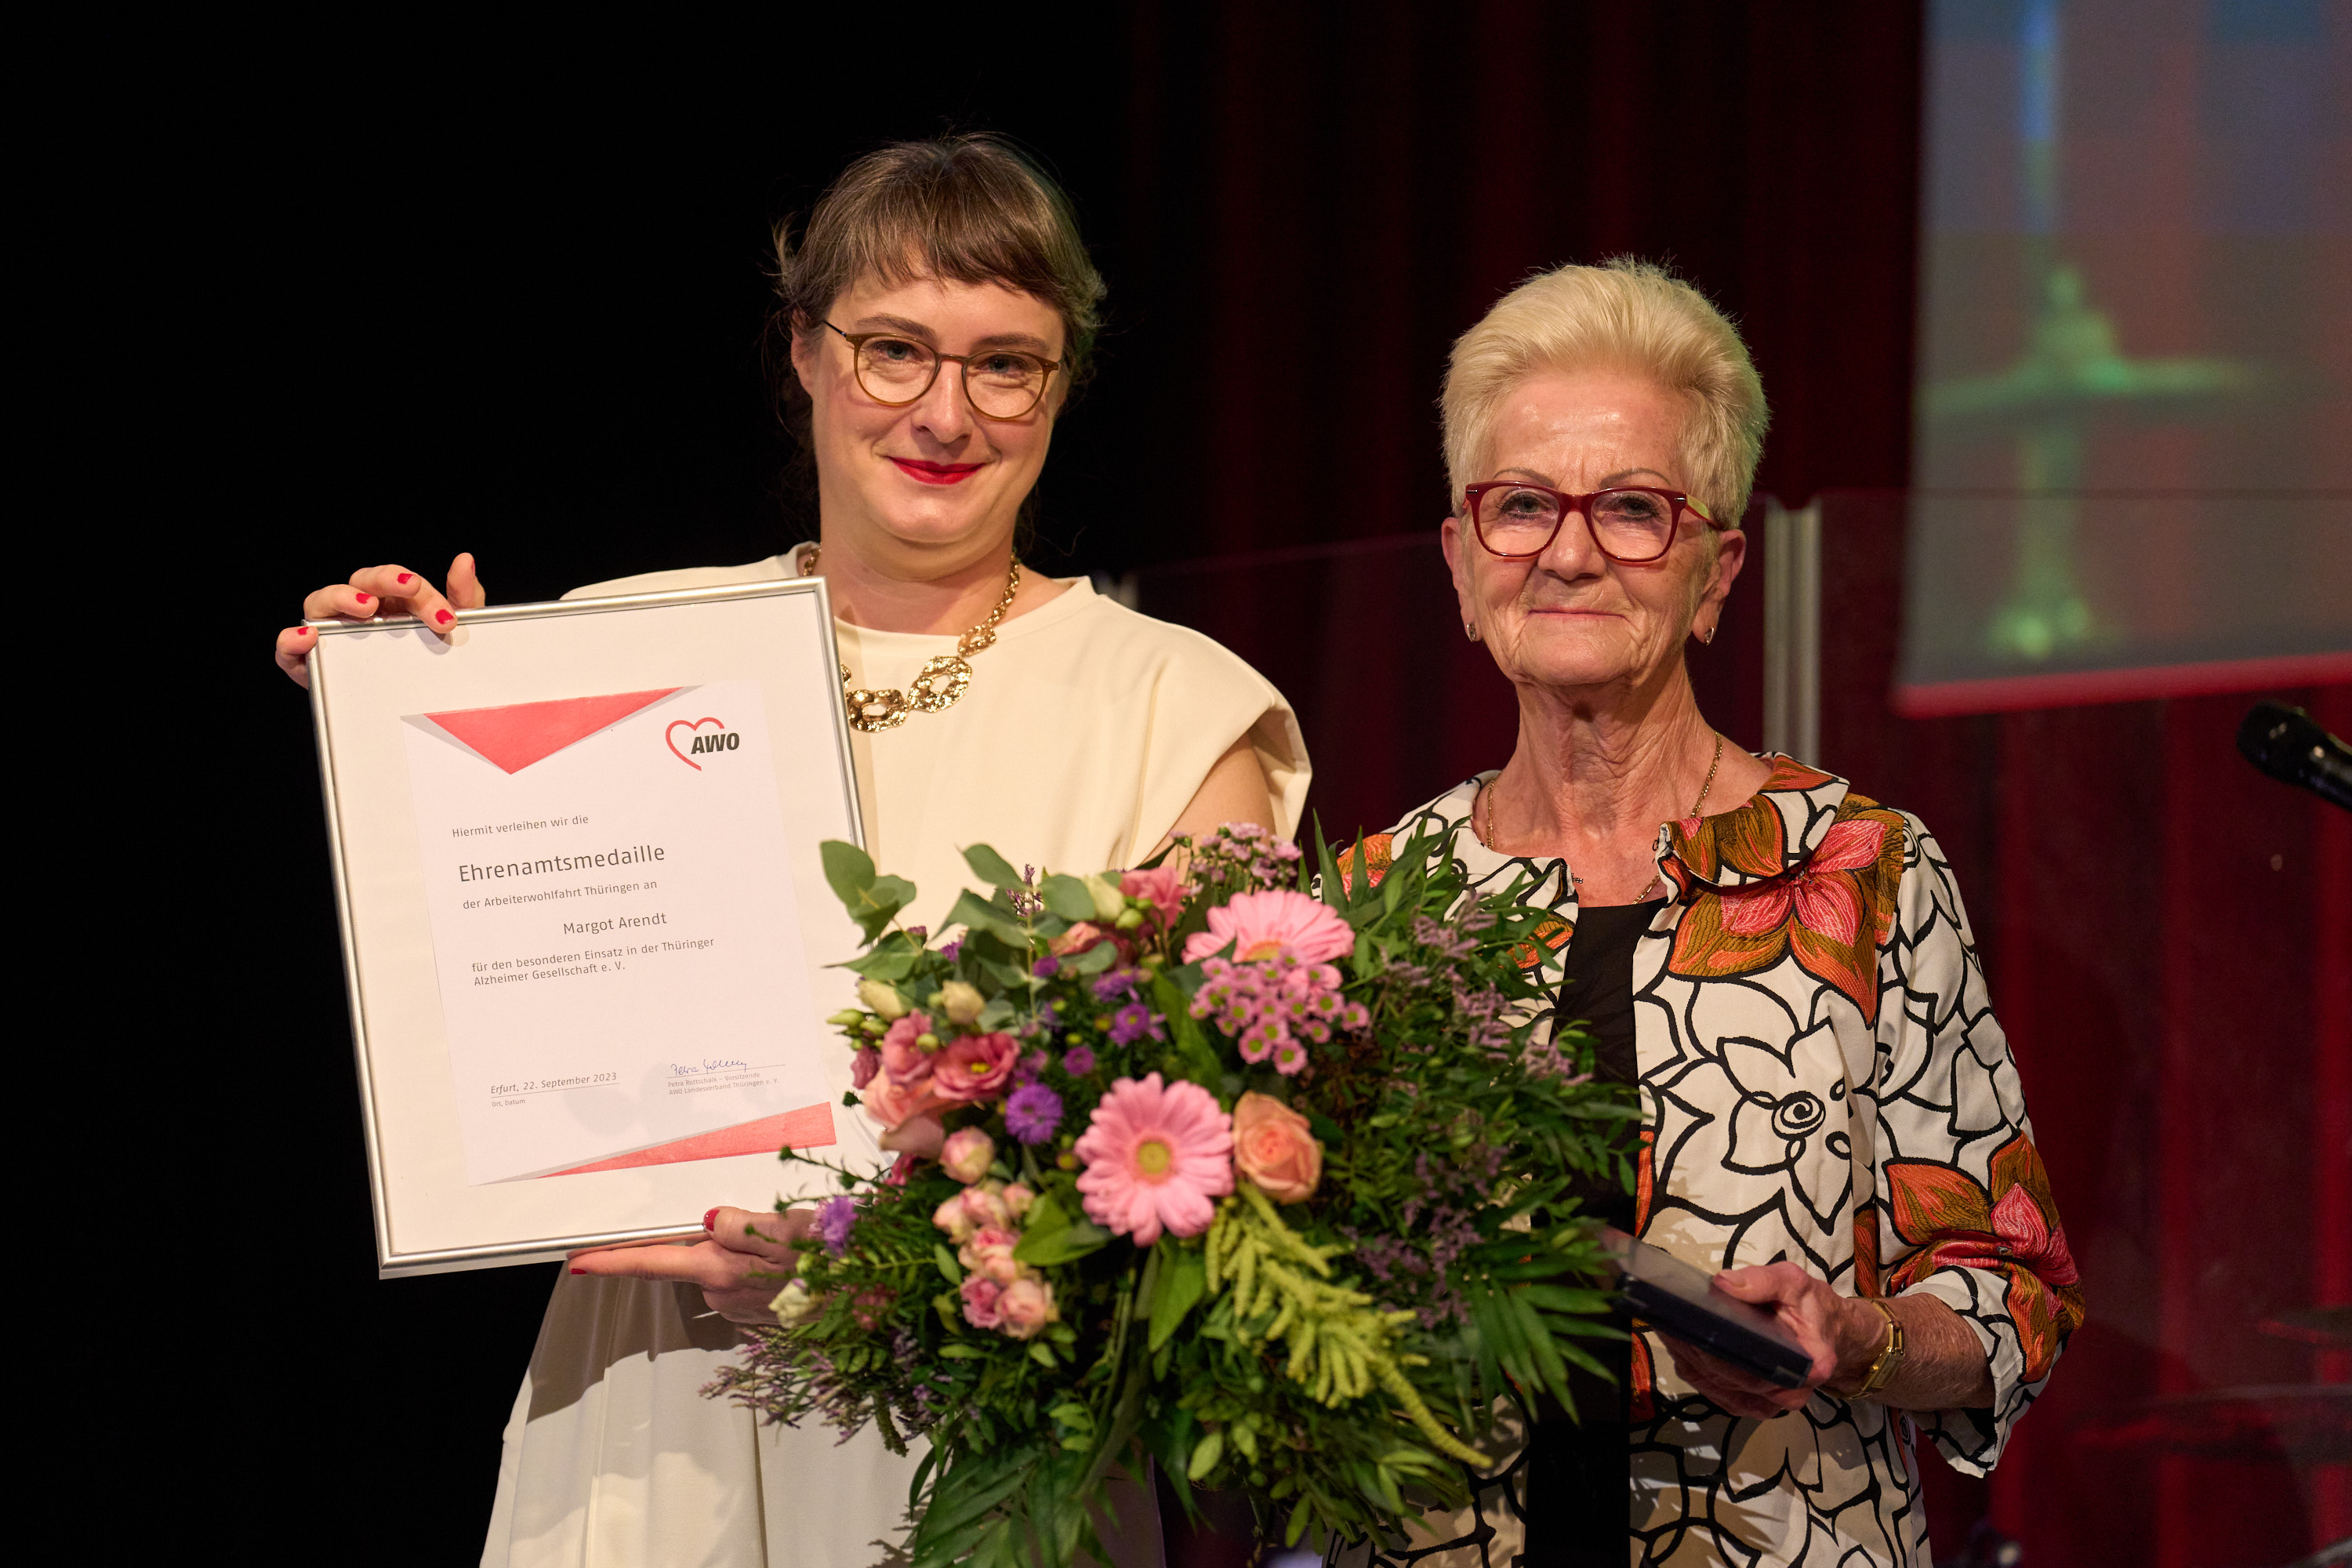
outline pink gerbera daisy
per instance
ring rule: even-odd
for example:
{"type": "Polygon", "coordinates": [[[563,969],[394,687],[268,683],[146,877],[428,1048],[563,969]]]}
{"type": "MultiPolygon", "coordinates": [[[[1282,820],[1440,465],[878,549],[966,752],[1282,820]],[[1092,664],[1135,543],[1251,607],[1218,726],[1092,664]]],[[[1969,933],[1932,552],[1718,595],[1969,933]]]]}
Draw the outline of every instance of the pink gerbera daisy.
{"type": "Polygon", "coordinates": [[[1117,1234],[1129,1234],[1138,1247],[1154,1246],[1163,1230],[1183,1237],[1204,1232],[1214,1215],[1213,1199],[1233,1192],[1231,1121],[1207,1089],[1184,1080],[1165,1084],[1157,1071],[1139,1080],[1118,1079],[1097,1107],[1074,1152],[1086,1166],[1076,1180],[1087,1215],[1117,1234]]]}
{"type": "Polygon", "coordinates": [[[1320,963],[1351,953],[1355,941],[1353,931],[1339,913],[1318,900],[1288,889],[1241,893],[1207,911],[1208,931],[1192,935],[1186,944],[1184,957],[1189,963],[1216,953],[1232,942],[1236,962],[1268,960],[1285,953],[1307,963],[1320,963]]]}

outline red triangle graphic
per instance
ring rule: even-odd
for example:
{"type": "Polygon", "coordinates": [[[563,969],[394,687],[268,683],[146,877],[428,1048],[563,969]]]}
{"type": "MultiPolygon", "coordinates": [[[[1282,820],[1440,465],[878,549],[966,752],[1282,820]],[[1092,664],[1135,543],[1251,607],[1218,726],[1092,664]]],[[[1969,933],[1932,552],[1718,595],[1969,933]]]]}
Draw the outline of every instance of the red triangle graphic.
{"type": "Polygon", "coordinates": [[[754,1153],[772,1153],[787,1145],[804,1148],[829,1145],[837,1140],[830,1105],[819,1104],[588,1163],[548,1173],[543,1175],[562,1175],[625,1169],[754,1153]]]}
{"type": "Polygon", "coordinates": [[[682,689],[670,688],[655,690],[432,713],[426,718],[511,775],[682,689]]]}

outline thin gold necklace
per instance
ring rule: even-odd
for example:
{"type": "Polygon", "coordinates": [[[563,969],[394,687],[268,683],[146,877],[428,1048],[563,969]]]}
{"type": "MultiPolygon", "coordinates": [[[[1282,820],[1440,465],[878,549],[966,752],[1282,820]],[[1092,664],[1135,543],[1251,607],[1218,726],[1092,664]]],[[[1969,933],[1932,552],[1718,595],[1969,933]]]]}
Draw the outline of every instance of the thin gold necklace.
{"type": "MultiPolygon", "coordinates": [[[[1493,784],[1500,780],[1498,775],[1483,786],[1474,803],[1473,831],[1486,848],[1496,853],[1492,817],[1493,784]],[[1481,832],[1477,818],[1481,813],[1475,808],[1483,808],[1484,826],[1481,832]]],[[[1725,738],[1717,731],[1716,743],[1709,768],[1697,796],[1685,816],[1691,817],[1697,817],[1717,773],[1725,748],[1725,738]]],[[[1647,892],[1658,884],[1655,875],[1643,890],[1647,892]]],[[[1584,879],[1571,874],[1571,881],[1581,886],[1584,879]]]]}
{"type": "MultiPolygon", "coordinates": [[[[938,713],[954,705],[971,683],[972,672],[968,658],[994,645],[998,626],[1016,595],[1021,582],[1021,567],[1016,556],[1012,562],[1004,594],[984,620],[961,636],[957,653],[932,658],[923,665],[908,690],[852,689],[852,675],[845,663],[839,666],[848,721],[852,728],[868,734],[898,727],[913,711],[938,713]]],[[[798,558],[801,576],[814,575],[821,555],[821,545],[811,544],[798,558]]]]}

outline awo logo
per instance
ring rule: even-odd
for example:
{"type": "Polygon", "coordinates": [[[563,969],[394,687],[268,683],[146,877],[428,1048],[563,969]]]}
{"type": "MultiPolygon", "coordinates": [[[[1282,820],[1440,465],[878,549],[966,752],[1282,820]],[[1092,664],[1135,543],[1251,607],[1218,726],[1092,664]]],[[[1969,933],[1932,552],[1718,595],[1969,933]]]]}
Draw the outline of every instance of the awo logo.
{"type": "Polygon", "coordinates": [[[700,756],[740,749],[741,735],[726,729],[723,721],[714,716],[693,721],[679,720],[669,724],[665,731],[667,746],[680,761],[698,771],[702,771],[702,763],[695,759],[700,756]],[[685,731],[688,743],[681,747],[681,731],[685,731]],[[714,733],[701,733],[706,728],[716,729],[714,733]]]}

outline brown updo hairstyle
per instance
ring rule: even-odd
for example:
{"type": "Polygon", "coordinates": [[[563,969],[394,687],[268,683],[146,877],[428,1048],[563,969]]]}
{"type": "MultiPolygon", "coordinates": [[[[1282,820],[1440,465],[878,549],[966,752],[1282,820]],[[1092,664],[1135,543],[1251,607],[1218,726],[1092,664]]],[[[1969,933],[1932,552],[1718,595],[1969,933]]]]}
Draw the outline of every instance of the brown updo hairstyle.
{"type": "Polygon", "coordinates": [[[815,205],[796,246],[788,222],[775,228],[777,308],[770,321],[770,361],[782,421],[799,447],[793,489],[815,493],[809,400],[789,362],[793,340],[820,331],[835,301],[856,282],[876,276],[895,286],[927,278],[971,284],[997,283],[1028,294],[1055,309],[1065,324],[1058,394],[1065,398],[1089,371],[1105,287],[1080,238],[1070,203],[1056,184],[1017,149],[990,133],[969,133],[886,145],[851,163],[815,205]]]}

